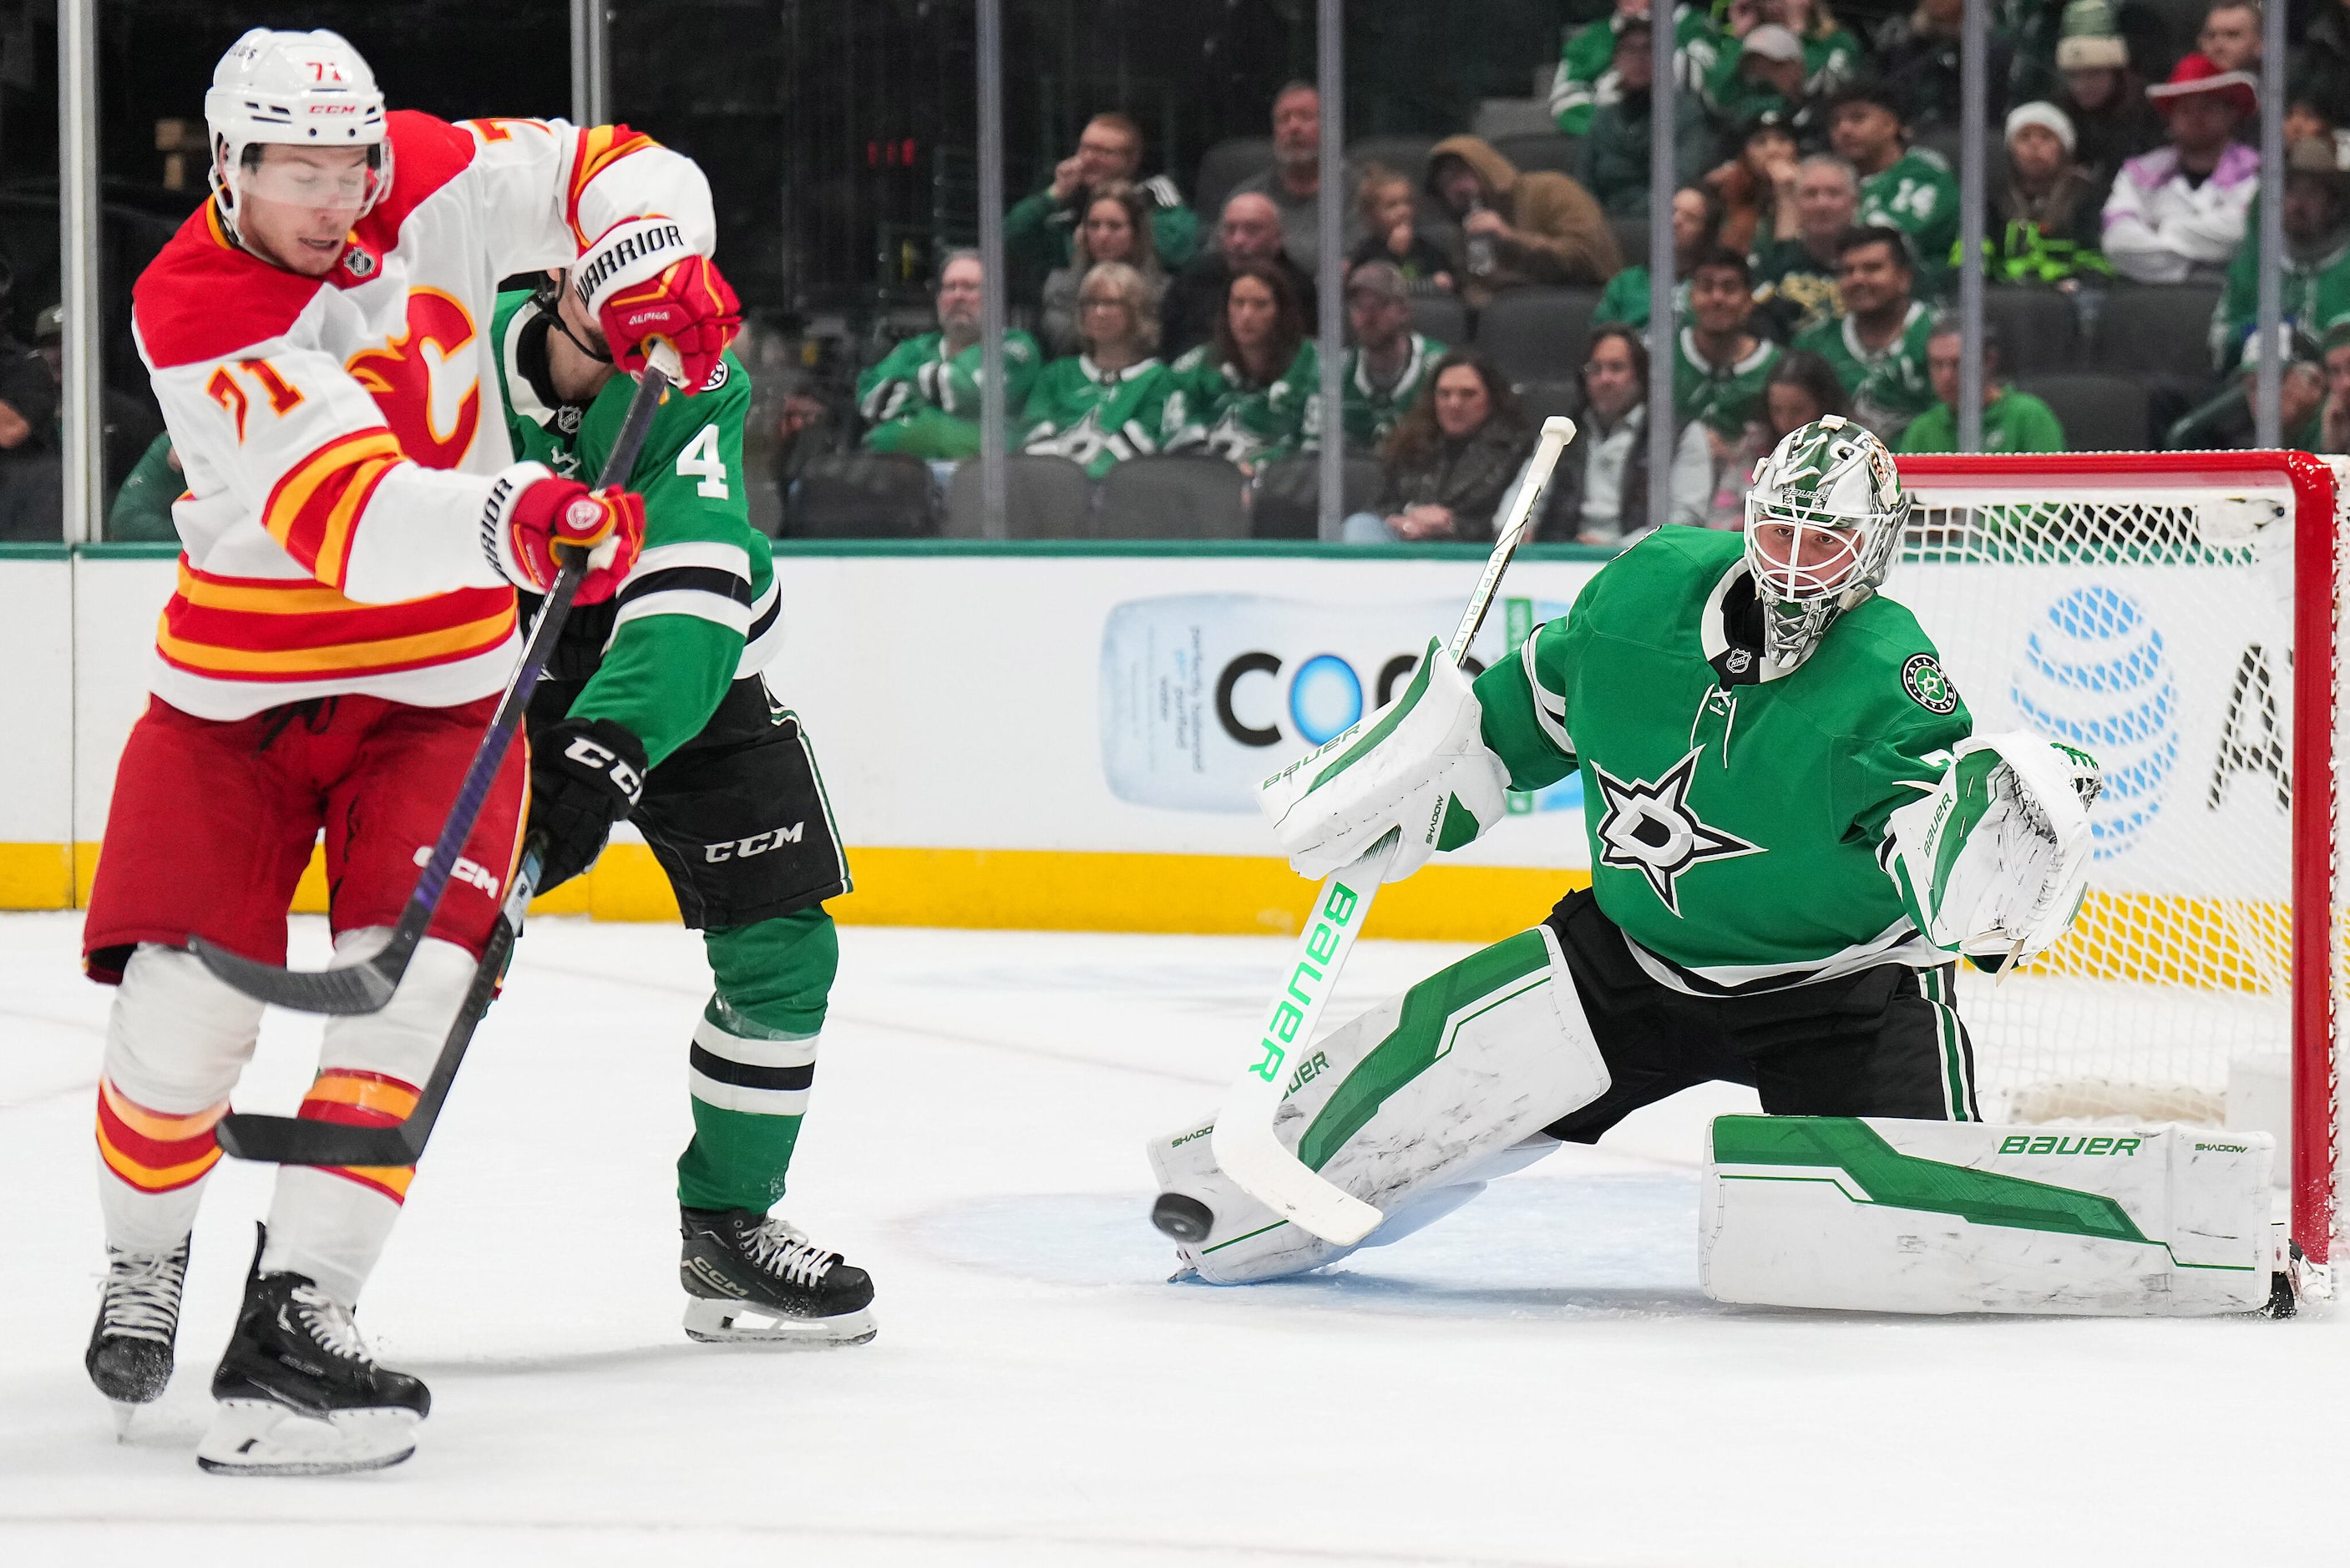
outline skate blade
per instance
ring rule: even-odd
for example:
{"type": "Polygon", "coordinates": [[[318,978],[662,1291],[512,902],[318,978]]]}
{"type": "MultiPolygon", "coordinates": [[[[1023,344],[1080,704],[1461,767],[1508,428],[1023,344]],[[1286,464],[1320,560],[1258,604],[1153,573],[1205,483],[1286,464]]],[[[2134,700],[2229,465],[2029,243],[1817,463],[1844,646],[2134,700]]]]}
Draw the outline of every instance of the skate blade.
{"type": "Polygon", "coordinates": [[[684,1329],[690,1338],[704,1344],[751,1344],[776,1349],[818,1349],[865,1343],[874,1338],[879,1329],[869,1311],[863,1309],[827,1317],[807,1318],[773,1313],[750,1303],[691,1298],[684,1314],[684,1329]]]}
{"type": "Polygon", "coordinates": [[[141,1407],[139,1403],[117,1400],[109,1400],[115,1428],[116,1440],[120,1443],[128,1442],[133,1418],[141,1407]]]}
{"type": "Polygon", "coordinates": [[[320,1418],[268,1400],[224,1400],[197,1451],[198,1465],[211,1473],[233,1475],[317,1476],[362,1472],[396,1465],[413,1455],[418,1416],[405,1407],[342,1410],[320,1418]]]}

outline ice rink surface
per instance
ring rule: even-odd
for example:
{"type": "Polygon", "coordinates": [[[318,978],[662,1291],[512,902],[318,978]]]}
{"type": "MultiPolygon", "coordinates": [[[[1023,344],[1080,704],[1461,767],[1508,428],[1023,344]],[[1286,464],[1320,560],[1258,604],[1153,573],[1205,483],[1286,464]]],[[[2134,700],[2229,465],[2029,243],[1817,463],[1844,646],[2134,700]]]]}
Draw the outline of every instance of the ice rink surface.
{"type": "MultiPolygon", "coordinates": [[[[862,1348],[786,1355],[691,1345],[681,1333],[671,1162],[688,1136],[685,1044],[707,986],[696,938],[663,927],[538,921],[475,1045],[359,1317],[387,1360],[430,1380],[435,1407],[412,1461],[368,1478],[271,1481],[206,1477],[192,1459],[270,1171],[224,1161],[198,1226],[177,1379],[121,1446],[80,1367],[101,1260],[89,1127],[108,993],[77,973],[78,916],[0,916],[0,1563],[313,1563],[336,1568],[714,1562],[849,1565],[1437,1564],[1770,1565],[2350,1561],[2338,1504],[2350,1467],[2350,1336],[2342,1315],[2292,1321],[1913,1320],[1716,1307],[1696,1287],[1696,1166],[1706,1116],[1752,1104],[1742,1090],[1691,1095],[1511,1179],[1431,1231],[1300,1281],[1234,1290],[1165,1283],[1172,1252],[1149,1227],[1142,1141],[1213,1106],[1288,945],[1277,940],[844,929],[842,971],[785,1214],[875,1273],[879,1338],[862,1348]]],[[[238,1106],[288,1112],[312,1073],[316,1024],[273,1017],[238,1106]]],[[[1343,1017],[1461,950],[1365,942],[1331,1015],[1343,1017]]],[[[296,962],[324,961],[323,924],[298,922],[296,962]]]]}

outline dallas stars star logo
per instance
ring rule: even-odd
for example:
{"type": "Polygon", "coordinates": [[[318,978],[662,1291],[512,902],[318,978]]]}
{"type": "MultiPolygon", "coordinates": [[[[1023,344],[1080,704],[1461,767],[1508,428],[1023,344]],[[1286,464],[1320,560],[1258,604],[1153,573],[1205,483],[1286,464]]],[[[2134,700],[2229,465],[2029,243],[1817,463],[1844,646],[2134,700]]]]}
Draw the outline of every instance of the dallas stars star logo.
{"type": "Polygon", "coordinates": [[[1666,908],[1678,918],[1677,878],[1700,861],[1762,853],[1763,848],[1704,823],[1688,806],[1687,796],[1703,747],[1695,748],[1656,782],[1619,780],[1594,763],[1593,771],[1608,810],[1596,829],[1603,866],[1641,872],[1666,908]]]}

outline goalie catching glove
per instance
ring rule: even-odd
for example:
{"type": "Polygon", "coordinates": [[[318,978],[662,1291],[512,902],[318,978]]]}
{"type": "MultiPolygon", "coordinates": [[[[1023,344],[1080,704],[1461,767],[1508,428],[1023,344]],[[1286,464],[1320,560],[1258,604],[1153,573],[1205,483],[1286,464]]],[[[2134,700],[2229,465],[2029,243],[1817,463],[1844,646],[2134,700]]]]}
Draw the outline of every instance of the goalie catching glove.
{"type": "Polygon", "coordinates": [[[1434,851],[1453,849],[1471,842],[1505,814],[1508,774],[1503,761],[1482,742],[1482,710],[1469,678],[1432,638],[1413,676],[1399,698],[1260,785],[1259,801],[1295,872],[1316,882],[1361,857],[1390,832],[1400,829],[1401,844],[1383,879],[1399,881],[1419,868],[1434,851]]]}
{"type": "Polygon", "coordinates": [[[1958,748],[1950,769],[1935,791],[1893,813],[1888,825],[1889,869],[1927,938],[1942,948],[1978,958],[2024,962],[2054,943],[2068,928],[2083,899],[2093,846],[2087,814],[2103,787],[2098,763],[2085,753],[2021,732],[1970,737],[1958,748]]]}

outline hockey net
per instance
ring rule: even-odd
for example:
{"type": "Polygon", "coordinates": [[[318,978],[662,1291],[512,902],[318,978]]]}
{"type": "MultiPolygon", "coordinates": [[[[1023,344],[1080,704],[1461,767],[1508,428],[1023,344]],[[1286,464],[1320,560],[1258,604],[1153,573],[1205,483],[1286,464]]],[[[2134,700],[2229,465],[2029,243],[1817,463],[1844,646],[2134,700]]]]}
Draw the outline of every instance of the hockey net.
{"type": "Polygon", "coordinates": [[[2328,1265],[2336,1223],[2343,1094],[2334,1033],[2350,967],[2339,839],[2345,694],[2335,642],[2339,573],[2350,531],[2350,464],[2291,453],[2085,453],[2048,456],[1902,459],[1901,470],[1918,507],[1887,590],[1918,615],[1981,732],[2023,729],[2083,746],[2102,762],[2106,789],[2091,814],[2095,850],[2088,896],[2071,933],[2035,961],[2001,981],[1962,967],[1960,1003],[1974,1044],[1981,1113],[1991,1121],[2070,1123],[2164,1120],[2275,1134],[2294,1239],[2310,1262],[2328,1265]]]}

